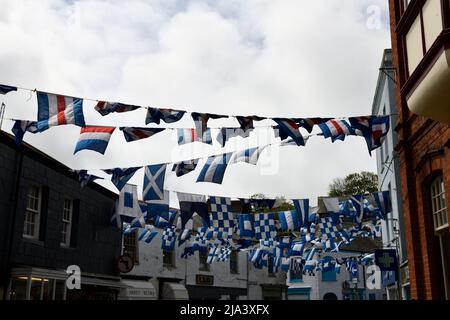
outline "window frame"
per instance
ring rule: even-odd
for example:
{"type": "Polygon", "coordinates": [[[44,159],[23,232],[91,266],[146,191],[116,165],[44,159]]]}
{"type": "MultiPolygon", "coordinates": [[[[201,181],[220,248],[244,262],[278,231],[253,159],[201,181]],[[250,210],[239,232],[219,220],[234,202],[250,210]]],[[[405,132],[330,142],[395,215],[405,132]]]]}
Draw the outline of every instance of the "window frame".
{"type": "Polygon", "coordinates": [[[432,215],[433,223],[433,229],[435,233],[437,233],[442,230],[449,227],[448,214],[448,209],[446,205],[446,197],[443,175],[441,174],[431,181],[429,189],[430,195],[431,206],[430,207],[432,215]]]}
{"type": "Polygon", "coordinates": [[[175,268],[175,257],[174,250],[169,251],[163,250],[162,249],[163,261],[163,267],[166,268],[175,268]],[[167,262],[164,260],[168,258],[165,257],[169,257],[169,262],[167,262]]]}
{"type": "Polygon", "coordinates": [[[136,231],[129,234],[124,234],[123,237],[122,242],[122,246],[123,248],[122,253],[130,256],[133,260],[135,265],[139,265],[139,247],[137,239],[138,239],[137,235],[137,231],[136,231]],[[129,243],[125,240],[133,239],[133,244],[129,243]],[[128,248],[130,248],[133,247],[131,254],[128,248]]]}
{"type": "Polygon", "coordinates": [[[230,255],[230,273],[233,274],[239,274],[239,255],[237,251],[233,249],[230,255]]]}
{"type": "Polygon", "coordinates": [[[23,237],[29,239],[38,240],[40,231],[40,221],[42,210],[42,201],[43,191],[41,186],[34,185],[30,185],[27,192],[26,199],[26,204],[24,218],[23,233],[23,237]],[[30,192],[34,187],[38,192],[38,197],[33,199],[35,202],[37,199],[37,209],[33,208],[30,208],[29,204],[30,196],[30,192]],[[29,224],[27,218],[29,214],[33,214],[34,221],[33,234],[31,235],[26,233],[27,225],[29,224]]]}
{"type": "Polygon", "coordinates": [[[64,247],[70,247],[71,243],[72,228],[73,218],[74,205],[74,201],[75,200],[66,198],[64,201],[62,219],[62,226],[61,235],[64,234],[64,226],[67,225],[67,229],[65,233],[66,238],[65,240],[67,241],[63,242],[61,237],[61,240],[60,245],[64,247]],[[70,202],[69,220],[65,219],[66,203],[70,202]]]}
{"type": "Polygon", "coordinates": [[[207,263],[208,256],[208,252],[205,252],[199,251],[198,258],[199,256],[199,271],[211,272],[210,271],[210,264],[207,263]],[[202,261],[204,258],[204,262],[202,261]]]}

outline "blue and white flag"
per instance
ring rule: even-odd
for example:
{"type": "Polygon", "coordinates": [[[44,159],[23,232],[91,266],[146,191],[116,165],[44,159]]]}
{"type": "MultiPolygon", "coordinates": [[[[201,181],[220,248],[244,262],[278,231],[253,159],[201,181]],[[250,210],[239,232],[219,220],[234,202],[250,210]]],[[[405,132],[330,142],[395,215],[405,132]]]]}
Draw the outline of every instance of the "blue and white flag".
{"type": "Polygon", "coordinates": [[[169,213],[170,193],[168,190],[164,190],[163,195],[164,193],[163,199],[161,200],[152,200],[146,201],[148,210],[148,218],[154,218],[154,217],[159,215],[160,216],[168,215],[169,213]]]}
{"type": "Polygon", "coordinates": [[[231,203],[231,199],[223,197],[210,197],[211,216],[210,216],[211,226],[213,230],[213,238],[232,238],[234,225],[234,220],[231,203]]]}
{"type": "Polygon", "coordinates": [[[151,137],[156,134],[161,132],[165,130],[164,128],[151,128],[131,127],[120,127],[121,132],[122,131],[126,141],[128,142],[132,142],[151,137]]]}
{"type": "Polygon", "coordinates": [[[122,222],[129,222],[143,214],[142,213],[138,200],[137,191],[137,186],[128,184],[126,184],[122,189],[120,193],[119,198],[116,205],[116,209],[114,214],[111,220],[117,227],[122,228],[122,222]]]}
{"type": "Polygon", "coordinates": [[[167,123],[173,123],[178,121],[184,116],[185,112],[186,111],[181,111],[169,109],[153,108],[149,108],[147,112],[145,124],[153,123],[160,124],[161,119],[163,122],[167,123]]]}
{"type": "Polygon", "coordinates": [[[207,160],[198,177],[196,182],[208,182],[212,183],[221,184],[222,183],[227,166],[230,159],[231,153],[223,154],[214,156],[210,156],[207,160]]]}
{"type": "Polygon", "coordinates": [[[218,255],[217,260],[219,262],[224,262],[228,261],[232,251],[233,250],[229,247],[221,247],[221,248],[218,255]]]}
{"type": "Polygon", "coordinates": [[[276,234],[276,230],[274,217],[273,213],[258,213],[254,215],[254,230],[256,239],[266,239],[275,238],[276,234]]]}
{"type": "Polygon", "coordinates": [[[239,214],[238,216],[239,230],[239,236],[242,238],[253,238],[255,234],[254,233],[254,222],[253,215],[251,214],[239,214]]]}
{"type": "Polygon", "coordinates": [[[220,250],[219,246],[213,246],[209,249],[209,253],[207,259],[207,264],[211,264],[217,261],[218,256],[220,252],[220,250]]]}
{"type": "Polygon", "coordinates": [[[162,235],[162,239],[161,248],[163,251],[170,252],[174,249],[177,236],[176,235],[176,231],[175,227],[170,227],[166,229],[165,229],[162,235]]]}
{"type": "Polygon", "coordinates": [[[165,212],[159,215],[154,215],[153,219],[155,227],[162,229],[169,228],[167,227],[173,226],[174,223],[178,212],[175,210],[170,210],[167,212],[165,212]]]}
{"type": "Polygon", "coordinates": [[[182,145],[195,142],[200,142],[212,145],[212,138],[211,131],[209,128],[205,130],[201,136],[198,136],[197,133],[196,129],[192,128],[177,128],[178,145],[182,145]]]}
{"type": "Polygon", "coordinates": [[[390,193],[389,191],[384,191],[380,192],[376,192],[372,194],[375,200],[377,207],[377,209],[381,212],[383,219],[386,219],[388,213],[392,212],[392,205],[390,193]]]}
{"type": "Polygon", "coordinates": [[[278,247],[283,250],[284,249],[289,249],[291,247],[292,241],[292,237],[290,236],[283,236],[285,237],[278,238],[278,247]]]}
{"type": "Polygon", "coordinates": [[[175,171],[177,177],[180,177],[193,171],[196,169],[199,159],[191,159],[193,160],[188,160],[180,162],[174,164],[172,168],[172,171],[175,171]]]}
{"type": "Polygon", "coordinates": [[[305,140],[299,129],[299,125],[292,119],[274,119],[274,120],[278,125],[278,136],[283,140],[287,139],[288,137],[292,138],[295,143],[299,146],[305,146],[305,140]]]}
{"type": "Polygon", "coordinates": [[[75,170],[75,173],[77,173],[79,178],[79,182],[80,182],[82,188],[86,186],[88,184],[98,179],[103,179],[103,178],[93,175],[88,174],[87,170],[75,170]]]}
{"type": "Polygon", "coordinates": [[[322,242],[322,248],[324,252],[330,251],[333,252],[339,251],[339,246],[335,243],[334,238],[329,238],[327,239],[323,239],[322,242]]]}
{"type": "Polygon", "coordinates": [[[322,198],[323,203],[328,213],[339,213],[340,211],[339,198],[335,197],[329,197],[325,198],[322,198]]]}
{"type": "Polygon", "coordinates": [[[0,94],[4,95],[8,93],[13,91],[17,91],[17,87],[6,85],[4,85],[0,84],[0,94]]]}
{"type": "Polygon", "coordinates": [[[229,162],[229,164],[233,164],[242,162],[254,165],[257,165],[260,156],[267,146],[263,146],[261,147],[256,147],[234,152],[231,156],[231,158],[229,162]]]}
{"type": "Polygon", "coordinates": [[[355,210],[355,222],[359,224],[361,224],[364,216],[364,212],[363,195],[354,195],[352,196],[351,196],[349,200],[350,200],[355,210]]]}
{"type": "Polygon", "coordinates": [[[102,170],[106,173],[112,175],[111,181],[116,187],[120,192],[126,184],[141,167],[133,167],[129,168],[118,168],[102,170]]]}
{"type": "Polygon", "coordinates": [[[164,200],[164,184],[165,176],[166,164],[159,164],[157,165],[150,165],[145,167],[143,188],[143,197],[144,201],[159,200],[164,200]]]}
{"type": "MultiPolygon", "coordinates": [[[[190,239],[192,234],[193,228],[193,217],[191,217],[185,225],[181,232],[180,233],[178,239],[178,246],[180,246],[186,241],[190,239]]],[[[180,220],[181,220],[180,216],[179,219],[180,220]]]]}
{"type": "Polygon", "coordinates": [[[294,206],[297,213],[299,223],[299,227],[309,227],[311,221],[310,220],[309,199],[303,199],[299,200],[293,200],[294,206]]]}
{"type": "Polygon", "coordinates": [[[289,256],[303,256],[304,251],[306,243],[302,241],[294,241],[291,246],[289,252],[289,256]]]}
{"type": "Polygon", "coordinates": [[[321,218],[319,225],[322,235],[323,239],[328,239],[338,237],[340,236],[340,227],[339,223],[338,218],[334,217],[335,216],[331,216],[329,217],[321,218]]]}
{"type": "Polygon", "coordinates": [[[158,232],[154,230],[151,226],[146,226],[146,228],[143,228],[138,237],[138,241],[143,241],[148,244],[158,235],[158,232]]]}
{"type": "Polygon", "coordinates": [[[290,263],[291,258],[289,257],[283,257],[281,258],[280,267],[281,271],[289,272],[287,271],[289,271],[290,263]]]}
{"type": "Polygon", "coordinates": [[[267,118],[264,118],[256,116],[245,116],[247,117],[241,116],[237,116],[236,118],[239,123],[241,129],[245,131],[250,130],[248,129],[253,129],[254,127],[253,121],[261,121],[267,118]]]}
{"type": "Polygon", "coordinates": [[[294,211],[289,211],[279,212],[278,215],[279,220],[280,224],[280,229],[283,231],[295,231],[299,230],[300,226],[299,219],[297,212],[298,211],[292,210],[294,211]]]}
{"type": "Polygon", "coordinates": [[[85,126],[85,122],[83,112],[83,99],[41,92],[37,92],[38,108],[38,121],[37,125],[39,132],[43,132],[51,127],[61,125],[72,124],[83,127],[85,126]]]}
{"type": "Polygon", "coordinates": [[[181,222],[181,226],[183,229],[187,222],[193,215],[195,213],[200,216],[203,220],[204,224],[209,227],[210,225],[210,221],[206,196],[202,195],[197,195],[185,193],[176,193],[179,201],[181,222]]]}
{"type": "Polygon", "coordinates": [[[251,129],[247,130],[244,130],[240,128],[222,128],[219,132],[217,137],[216,139],[220,144],[223,147],[225,147],[227,141],[232,138],[239,137],[245,138],[249,137],[250,133],[252,130],[251,129]]]}
{"type": "Polygon", "coordinates": [[[15,135],[15,141],[17,146],[21,145],[24,136],[26,132],[36,133],[38,132],[37,123],[38,122],[32,121],[20,120],[16,120],[12,129],[13,134],[15,135]]]}
{"type": "Polygon", "coordinates": [[[74,154],[82,150],[90,150],[95,151],[101,154],[104,154],[109,143],[110,139],[112,135],[115,130],[115,127],[105,127],[91,126],[87,126],[80,129],[80,136],[75,148],[74,154]]]}
{"type": "Polygon", "coordinates": [[[139,106],[129,105],[121,103],[113,102],[98,101],[98,102],[94,109],[99,112],[102,116],[104,116],[114,112],[120,113],[127,112],[135,110],[142,107],[139,106]]]}

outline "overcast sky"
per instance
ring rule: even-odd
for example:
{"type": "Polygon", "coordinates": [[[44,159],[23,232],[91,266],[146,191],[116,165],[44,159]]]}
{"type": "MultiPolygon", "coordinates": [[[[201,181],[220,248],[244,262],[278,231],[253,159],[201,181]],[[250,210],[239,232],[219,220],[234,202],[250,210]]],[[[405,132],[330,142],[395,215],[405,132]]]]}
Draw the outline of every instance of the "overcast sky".
{"type": "MultiPolygon", "coordinates": [[[[370,113],[383,50],[390,47],[387,0],[328,0],[318,1],[284,0],[186,0],[122,1],[0,0],[0,83],[87,98],[211,113],[287,117],[340,117],[366,115],[370,113]]],[[[364,140],[357,136],[333,143],[320,137],[312,137],[306,147],[270,147],[261,155],[259,167],[243,164],[229,166],[222,186],[195,182],[201,166],[195,172],[180,178],[167,174],[166,189],[188,192],[237,197],[245,197],[262,192],[269,197],[314,198],[327,193],[329,183],[336,177],[363,170],[376,171],[375,158],[369,156],[364,140]]],[[[121,132],[116,131],[104,156],[88,150],[72,155],[80,130],[73,126],[60,126],[37,135],[27,134],[25,140],[74,169],[124,167],[174,161],[221,152],[219,147],[196,143],[178,148],[173,131],[167,130],[149,139],[126,144],[121,132]]],[[[102,117],[94,110],[95,102],[84,101],[84,111],[87,124],[145,126],[145,110],[102,117]]],[[[20,91],[0,97],[7,105],[6,118],[37,119],[36,94],[20,91]]],[[[232,140],[226,150],[238,150],[250,145],[261,145],[274,140],[273,134],[266,128],[259,128],[247,142],[240,138],[232,140]]],[[[212,127],[238,125],[234,119],[209,121],[212,127]]],[[[193,121],[186,115],[176,127],[193,127],[193,121]]],[[[139,172],[131,182],[142,186],[143,173],[139,172]]],[[[9,132],[13,122],[5,121],[2,129],[9,132]]],[[[273,123],[269,121],[255,123],[262,127],[273,123]]],[[[109,182],[102,182],[107,188],[113,185],[109,182]]]]}

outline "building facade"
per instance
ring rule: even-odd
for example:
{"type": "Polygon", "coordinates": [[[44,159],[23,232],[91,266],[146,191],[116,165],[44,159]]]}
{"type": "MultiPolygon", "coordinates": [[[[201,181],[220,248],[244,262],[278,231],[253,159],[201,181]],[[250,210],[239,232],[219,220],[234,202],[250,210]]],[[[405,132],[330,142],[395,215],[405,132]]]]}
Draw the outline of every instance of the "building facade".
{"type": "Polygon", "coordinates": [[[121,230],[110,226],[110,219],[118,195],[93,183],[81,189],[77,175],[67,167],[25,143],[17,147],[13,136],[0,131],[0,237],[1,299],[36,300],[116,299],[122,285],[116,266],[116,261],[121,252],[121,230]],[[81,276],[81,290],[67,290],[66,281],[68,277],[67,268],[73,265],[80,268],[81,276]]]}
{"type": "Polygon", "coordinates": [[[395,129],[398,135],[398,142],[395,147],[399,157],[405,232],[407,245],[411,298],[416,299],[450,299],[450,237],[449,233],[450,175],[450,88],[450,2],[446,0],[389,0],[393,62],[396,72],[396,104],[399,116],[395,129]]]}
{"type": "Polygon", "coordinates": [[[179,299],[202,300],[279,300],[286,299],[286,272],[269,273],[268,268],[256,269],[248,260],[247,251],[233,251],[228,262],[215,262],[211,264],[207,264],[207,254],[201,254],[197,251],[194,255],[187,258],[181,258],[185,245],[176,244],[173,252],[164,252],[161,248],[162,230],[158,230],[158,235],[148,244],[142,241],[136,241],[136,235],[126,236],[131,240],[124,240],[129,243],[124,249],[133,257],[135,264],[134,268],[128,274],[122,274],[122,278],[128,280],[140,280],[141,284],[136,284],[136,288],[143,287],[143,283],[150,283],[155,293],[155,299],[179,299]]]}
{"type": "MultiPolygon", "coordinates": [[[[377,166],[377,171],[380,191],[390,191],[392,206],[392,210],[382,222],[382,233],[383,247],[387,249],[394,249],[397,251],[398,259],[400,265],[398,279],[400,286],[395,282],[395,278],[391,278],[387,280],[387,297],[391,300],[410,298],[407,248],[405,236],[403,213],[400,173],[400,161],[398,153],[394,149],[398,142],[396,131],[392,129],[389,132],[382,146],[376,150],[377,166]]],[[[398,120],[395,95],[395,74],[392,62],[392,51],[387,48],[384,52],[375,93],[372,110],[372,114],[377,116],[390,115],[390,127],[394,128],[398,120]]]]}

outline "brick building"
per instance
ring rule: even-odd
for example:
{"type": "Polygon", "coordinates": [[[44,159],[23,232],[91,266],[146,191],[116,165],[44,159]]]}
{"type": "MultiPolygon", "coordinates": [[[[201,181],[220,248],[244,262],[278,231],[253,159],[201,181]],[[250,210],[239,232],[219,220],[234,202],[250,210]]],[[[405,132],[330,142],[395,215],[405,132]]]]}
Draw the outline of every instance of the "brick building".
{"type": "Polygon", "coordinates": [[[34,300],[87,299],[115,299],[121,287],[120,276],[116,270],[116,261],[121,252],[121,230],[111,226],[109,221],[118,195],[94,183],[81,189],[77,175],[67,167],[27,144],[17,147],[13,136],[0,131],[0,295],[0,299],[34,300]],[[81,290],[67,290],[65,283],[67,277],[66,270],[71,265],[80,266],[81,276],[81,290]]]}
{"type": "Polygon", "coordinates": [[[398,142],[395,148],[399,155],[405,230],[406,234],[411,295],[413,299],[450,299],[450,238],[449,231],[450,185],[450,47],[450,2],[446,0],[389,0],[393,59],[397,80],[396,98],[398,113],[398,122],[395,128],[398,134],[398,142]]]}

